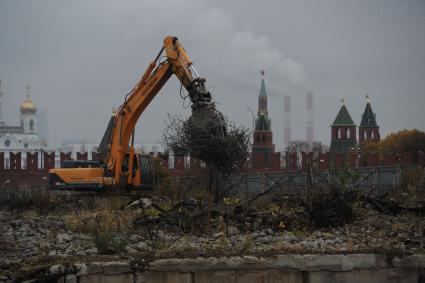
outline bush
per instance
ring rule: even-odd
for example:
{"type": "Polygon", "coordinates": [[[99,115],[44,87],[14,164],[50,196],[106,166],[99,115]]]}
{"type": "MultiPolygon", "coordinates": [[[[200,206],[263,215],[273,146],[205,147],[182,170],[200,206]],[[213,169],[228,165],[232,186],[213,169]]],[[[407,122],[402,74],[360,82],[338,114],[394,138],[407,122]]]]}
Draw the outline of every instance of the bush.
{"type": "Polygon", "coordinates": [[[99,230],[95,232],[97,233],[93,233],[93,238],[94,242],[99,254],[116,254],[125,252],[125,249],[128,243],[127,239],[125,239],[122,235],[114,233],[111,231],[105,231],[99,230]]]}
{"type": "Polygon", "coordinates": [[[317,228],[326,227],[338,227],[353,222],[356,217],[360,217],[362,204],[359,200],[358,192],[354,190],[360,178],[359,174],[347,166],[347,160],[345,160],[340,169],[335,168],[335,174],[333,178],[331,178],[329,187],[325,193],[322,191],[316,192],[309,196],[304,204],[308,219],[313,226],[317,228]]]}
{"type": "Polygon", "coordinates": [[[355,220],[354,205],[357,201],[357,194],[354,192],[339,192],[337,189],[333,189],[329,194],[314,194],[306,204],[305,202],[305,209],[309,220],[312,225],[317,228],[328,227],[338,227],[350,223],[355,220]]]}
{"type": "Polygon", "coordinates": [[[111,194],[101,198],[94,200],[94,210],[82,209],[77,209],[66,216],[66,224],[71,231],[88,234],[92,237],[99,254],[116,254],[125,252],[128,241],[125,237],[126,234],[133,229],[132,222],[139,214],[134,211],[120,209],[126,202],[119,195],[111,194]]]}

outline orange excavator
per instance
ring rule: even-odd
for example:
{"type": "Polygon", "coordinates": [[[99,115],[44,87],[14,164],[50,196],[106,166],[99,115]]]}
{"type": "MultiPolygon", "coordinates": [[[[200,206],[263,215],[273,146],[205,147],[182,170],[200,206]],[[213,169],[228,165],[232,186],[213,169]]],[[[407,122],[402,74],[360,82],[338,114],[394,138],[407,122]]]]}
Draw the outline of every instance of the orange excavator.
{"type": "Polygon", "coordinates": [[[134,149],[134,130],[139,117],[170,77],[174,74],[188,92],[191,103],[192,113],[191,119],[198,119],[198,124],[216,134],[225,132],[225,124],[223,116],[216,108],[210,93],[205,86],[205,79],[199,76],[186,52],[176,37],[170,35],[163,40],[164,44],[157,56],[149,65],[139,82],[129,94],[125,97],[124,102],[113,114],[97,151],[105,158],[101,161],[69,161],[63,164],[62,168],[49,170],[49,185],[52,189],[99,190],[109,187],[123,187],[127,189],[142,188],[152,188],[152,175],[153,165],[150,156],[136,153],[134,149]],[[161,61],[162,57],[166,59],[161,61]]]}

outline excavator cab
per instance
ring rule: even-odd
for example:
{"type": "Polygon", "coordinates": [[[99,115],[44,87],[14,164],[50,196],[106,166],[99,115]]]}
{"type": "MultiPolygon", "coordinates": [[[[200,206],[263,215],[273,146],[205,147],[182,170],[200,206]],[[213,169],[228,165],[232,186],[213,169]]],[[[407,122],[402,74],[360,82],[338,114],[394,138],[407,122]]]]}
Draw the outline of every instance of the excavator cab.
{"type": "Polygon", "coordinates": [[[147,154],[134,153],[133,162],[133,166],[132,170],[129,170],[129,153],[126,153],[123,161],[122,172],[123,172],[120,178],[120,185],[134,189],[152,189],[153,185],[154,168],[153,163],[152,156],[147,154]],[[127,177],[130,172],[132,175],[132,182],[131,186],[128,186],[127,177]]]}

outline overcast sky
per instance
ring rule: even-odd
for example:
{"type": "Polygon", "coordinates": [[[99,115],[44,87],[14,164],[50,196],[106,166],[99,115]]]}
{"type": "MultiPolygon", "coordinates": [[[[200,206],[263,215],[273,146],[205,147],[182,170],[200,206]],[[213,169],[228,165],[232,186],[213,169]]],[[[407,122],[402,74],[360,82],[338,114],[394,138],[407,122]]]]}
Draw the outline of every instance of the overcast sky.
{"type": "MultiPolygon", "coordinates": [[[[292,100],[292,139],[305,139],[305,92],[314,92],[315,140],[330,143],[330,126],[340,107],[340,99],[344,98],[348,109],[356,123],[360,122],[365,103],[364,96],[369,93],[382,136],[406,128],[425,129],[425,0],[380,0],[370,1],[326,0],[260,1],[256,0],[214,1],[184,0],[121,1],[89,0],[74,1],[42,0],[32,1],[0,0],[0,77],[3,82],[3,114],[8,124],[18,125],[19,105],[25,98],[25,86],[30,84],[33,102],[47,112],[49,143],[54,148],[64,140],[74,139],[99,141],[106,127],[113,107],[119,106],[161,47],[165,35],[176,35],[184,46],[199,73],[207,78],[207,83],[221,111],[236,123],[252,127],[252,118],[246,106],[256,110],[262,68],[266,71],[265,79],[269,100],[269,110],[276,148],[281,150],[283,139],[283,95],[290,95],[292,100]]],[[[136,130],[137,143],[154,143],[159,141],[168,113],[191,114],[179,95],[179,82],[173,77],[142,115],[136,130]]]]}

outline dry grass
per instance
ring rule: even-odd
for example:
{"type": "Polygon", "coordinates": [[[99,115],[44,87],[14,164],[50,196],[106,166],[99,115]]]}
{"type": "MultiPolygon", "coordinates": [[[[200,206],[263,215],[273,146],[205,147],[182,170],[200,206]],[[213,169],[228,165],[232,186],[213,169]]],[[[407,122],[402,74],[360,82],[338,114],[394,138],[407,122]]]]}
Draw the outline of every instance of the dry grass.
{"type": "Polygon", "coordinates": [[[58,208],[58,200],[55,194],[51,192],[48,188],[44,187],[32,186],[34,187],[25,187],[17,188],[13,187],[3,188],[0,195],[0,205],[9,209],[12,210],[22,211],[27,210],[35,210],[39,213],[46,213],[50,211],[54,210],[58,208]]]}
{"type": "Polygon", "coordinates": [[[65,221],[70,230],[79,233],[87,234],[91,236],[100,254],[112,254],[123,253],[128,243],[127,236],[133,229],[133,220],[140,215],[137,211],[121,209],[126,204],[126,200],[121,198],[119,195],[108,195],[100,198],[93,199],[94,204],[92,209],[76,209],[69,213],[65,217],[65,221]]]}
{"type": "Polygon", "coordinates": [[[69,228],[75,232],[91,234],[101,231],[126,232],[132,229],[132,223],[135,218],[139,216],[138,211],[126,210],[121,209],[126,202],[118,196],[113,195],[100,198],[94,200],[95,204],[93,210],[85,209],[77,209],[73,211],[65,216],[66,222],[69,228]]]}

